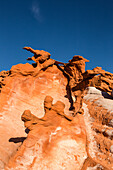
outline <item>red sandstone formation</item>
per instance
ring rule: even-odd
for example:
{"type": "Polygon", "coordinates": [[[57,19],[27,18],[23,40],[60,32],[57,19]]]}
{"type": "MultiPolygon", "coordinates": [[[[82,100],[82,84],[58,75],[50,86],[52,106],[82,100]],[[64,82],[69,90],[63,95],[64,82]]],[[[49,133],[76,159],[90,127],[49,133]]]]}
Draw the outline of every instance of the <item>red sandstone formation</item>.
{"type": "Polygon", "coordinates": [[[75,56],[67,64],[50,59],[50,53],[40,50],[34,50],[30,47],[25,47],[23,48],[31,52],[35,55],[27,60],[34,60],[36,64],[19,64],[12,67],[10,71],[2,71],[0,74],[0,118],[0,128],[1,132],[0,137],[1,142],[0,151],[0,169],[20,169],[31,170],[40,169],[38,170],[47,169],[52,169],[56,170],[63,169],[79,170],[100,169],[109,170],[113,169],[113,144],[112,140],[113,134],[113,107],[112,102],[113,84],[113,74],[110,73],[103,70],[99,67],[97,67],[92,70],[85,71],[85,62],[89,62],[81,56],[75,56]],[[94,89],[95,86],[99,90],[94,89]],[[109,99],[103,98],[107,96],[109,99]],[[62,66],[58,65],[62,63],[62,66]]]}
{"type": "Polygon", "coordinates": [[[24,122],[25,127],[29,129],[30,131],[27,137],[27,140],[25,140],[20,148],[17,152],[10,160],[6,169],[12,169],[10,168],[17,169],[24,169],[22,168],[29,169],[63,169],[65,168],[70,169],[70,168],[74,170],[76,164],[76,169],[78,170],[82,167],[86,157],[87,157],[86,148],[86,136],[85,127],[83,119],[80,114],[78,115],[74,118],[70,116],[65,115],[64,112],[64,108],[65,106],[63,102],[59,101],[58,101],[54,104],[52,104],[53,98],[47,95],[44,102],[45,116],[41,118],[38,118],[32,114],[29,110],[24,111],[22,115],[22,119],[24,122]],[[25,157],[31,154],[32,152],[32,156],[29,159],[29,161],[23,157],[25,157]],[[24,163],[23,165],[23,161],[24,159],[24,163]]]}
{"type": "Polygon", "coordinates": [[[21,118],[23,122],[24,120],[24,123],[25,127],[29,129],[29,130],[33,130],[35,128],[39,126],[43,126],[47,127],[51,126],[55,127],[53,126],[59,126],[60,123],[61,125],[61,118],[64,118],[70,121],[74,118],[70,116],[64,114],[64,110],[65,106],[63,102],[59,101],[58,101],[54,104],[52,104],[53,98],[50,96],[46,96],[45,100],[44,101],[44,106],[45,114],[43,118],[38,118],[32,114],[31,114],[30,110],[25,110],[21,118]]]}
{"type": "Polygon", "coordinates": [[[28,58],[28,60],[32,60],[36,62],[36,63],[40,63],[38,62],[42,63],[47,60],[50,59],[51,54],[45,51],[41,50],[35,50],[30,47],[24,47],[23,49],[27,50],[28,51],[29,51],[35,55],[31,58],[28,58]]]}

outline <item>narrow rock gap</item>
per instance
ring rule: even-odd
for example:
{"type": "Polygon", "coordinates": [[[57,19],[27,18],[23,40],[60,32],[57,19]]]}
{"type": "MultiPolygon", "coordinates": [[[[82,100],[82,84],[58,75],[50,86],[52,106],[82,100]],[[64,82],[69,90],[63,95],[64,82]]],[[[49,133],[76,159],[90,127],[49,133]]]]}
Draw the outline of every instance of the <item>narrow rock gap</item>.
{"type": "Polygon", "coordinates": [[[68,84],[67,82],[66,89],[67,95],[63,97],[67,97],[69,101],[70,105],[70,106],[69,110],[74,110],[73,102],[74,104],[72,97],[70,85],[69,86],[70,78],[68,74],[66,74],[66,73],[59,65],[55,64],[59,70],[63,72],[63,75],[67,78],[68,84]]]}

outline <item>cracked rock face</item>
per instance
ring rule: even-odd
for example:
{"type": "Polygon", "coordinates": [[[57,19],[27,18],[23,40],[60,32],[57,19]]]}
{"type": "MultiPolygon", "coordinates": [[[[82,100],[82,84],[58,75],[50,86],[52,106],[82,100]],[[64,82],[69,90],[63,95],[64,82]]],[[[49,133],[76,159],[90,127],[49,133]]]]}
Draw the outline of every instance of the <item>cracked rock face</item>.
{"type": "Polygon", "coordinates": [[[98,67],[97,67],[92,70],[85,71],[85,62],[89,62],[81,56],[75,56],[67,63],[56,61],[50,58],[50,53],[40,50],[34,50],[30,47],[24,47],[24,49],[33,53],[33,57],[27,59],[35,61],[32,65],[28,63],[24,64],[19,64],[12,67],[10,71],[2,71],[0,74],[0,141],[0,169],[13,170],[18,169],[29,170],[55,169],[53,170],[65,169],[78,170],[109,169],[113,169],[113,116],[113,100],[112,96],[113,90],[113,74],[107,72],[98,67]]]}

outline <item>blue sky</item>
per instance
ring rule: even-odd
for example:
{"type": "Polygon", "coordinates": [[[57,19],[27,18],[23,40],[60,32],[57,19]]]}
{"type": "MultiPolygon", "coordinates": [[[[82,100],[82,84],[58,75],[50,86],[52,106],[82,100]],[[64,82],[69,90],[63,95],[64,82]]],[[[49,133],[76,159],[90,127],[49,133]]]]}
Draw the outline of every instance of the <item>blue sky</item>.
{"type": "Polygon", "coordinates": [[[113,0],[0,0],[0,60],[0,70],[8,70],[14,65],[21,63],[27,63],[26,58],[33,56],[28,52],[21,49],[25,46],[31,46],[32,48],[42,50],[42,49],[51,53],[51,58],[64,62],[68,62],[74,55],[81,55],[91,61],[86,65],[86,69],[92,69],[97,66],[99,66],[108,71],[113,73],[113,0]]]}

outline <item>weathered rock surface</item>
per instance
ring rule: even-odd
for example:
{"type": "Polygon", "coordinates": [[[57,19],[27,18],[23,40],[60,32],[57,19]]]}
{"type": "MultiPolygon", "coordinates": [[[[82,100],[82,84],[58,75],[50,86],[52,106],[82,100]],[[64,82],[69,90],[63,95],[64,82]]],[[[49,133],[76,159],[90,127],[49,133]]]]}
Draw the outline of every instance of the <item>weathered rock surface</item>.
{"type": "Polygon", "coordinates": [[[85,110],[84,119],[85,121],[87,134],[88,146],[87,150],[88,156],[84,164],[84,168],[88,169],[88,167],[94,167],[98,169],[99,166],[101,170],[102,169],[113,169],[113,154],[112,150],[113,144],[113,100],[106,98],[106,93],[103,93],[99,90],[93,87],[89,87],[91,88],[88,88],[88,92],[86,96],[84,98],[84,102],[85,102],[83,107],[85,110]]]}
{"type": "Polygon", "coordinates": [[[5,81],[3,80],[11,73],[8,71],[4,71],[0,72],[0,90],[1,92],[1,88],[5,85],[5,81]]]}
{"type": "Polygon", "coordinates": [[[17,169],[70,169],[74,170],[76,164],[76,169],[79,170],[83,165],[84,161],[87,157],[86,146],[86,133],[84,127],[85,127],[83,118],[79,115],[78,115],[74,118],[68,116],[64,114],[64,108],[65,106],[63,102],[59,101],[58,101],[54,104],[52,104],[52,98],[48,95],[45,99],[44,105],[45,109],[45,116],[41,118],[38,118],[32,114],[29,110],[24,111],[22,115],[22,119],[25,123],[25,127],[29,129],[30,131],[27,137],[27,140],[24,141],[22,145],[17,152],[15,156],[11,158],[6,169],[10,168],[17,169]]]}
{"type": "Polygon", "coordinates": [[[110,72],[103,71],[101,74],[95,77],[94,78],[92,81],[92,86],[93,86],[101,90],[102,91],[106,92],[110,95],[112,95],[113,89],[113,74],[109,73],[110,72]]]}
{"type": "Polygon", "coordinates": [[[42,71],[37,75],[37,71],[33,66],[29,67],[29,64],[23,64],[25,65],[21,65],[13,66],[11,70],[11,74],[5,78],[4,79],[4,85],[1,90],[0,97],[0,132],[1,130],[0,137],[0,144],[1,142],[0,149],[0,167],[4,168],[4,166],[8,161],[11,155],[17,150],[18,146],[20,146],[23,140],[23,137],[26,137],[26,135],[23,122],[21,120],[21,116],[24,111],[24,110],[28,109],[34,114],[39,117],[42,117],[44,114],[43,102],[46,95],[51,95],[54,99],[53,103],[59,100],[66,104],[65,110],[65,114],[69,114],[70,103],[68,98],[63,96],[67,96],[66,88],[67,84],[67,80],[64,76],[62,72],[58,69],[56,65],[49,67],[44,71],[42,71]],[[14,138],[18,140],[22,139],[21,142],[16,143],[10,142],[8,141],[13,138],[14,138]]]}
{"type": "Polygon", "coordinates": [[[36,63],[30,64],[19,64],[12,67],[10,71],[4,71],[0,73],[0,132],[1,130],[0,139],[0,169],[22,169],[26,170],[37,169],[41,170],[44,169],[57,169],[55,170],[64,169],[82,170],[97,169],[113,169],[113,141],[112,143],[113,135],[113,106],[112,102],[113,84],[113,74],[110,73],[103,70],[99,67],[97,67],[92,70],[85,71],[85,62],[89,62],[81,56],[75,56],[67,63],[58,62],[50,58],[50,53],[40,50],[34,50],[30,47],[24,47],[25,50],[32,52],[35,55],[27,60],[32,60],[36,63]]]}

